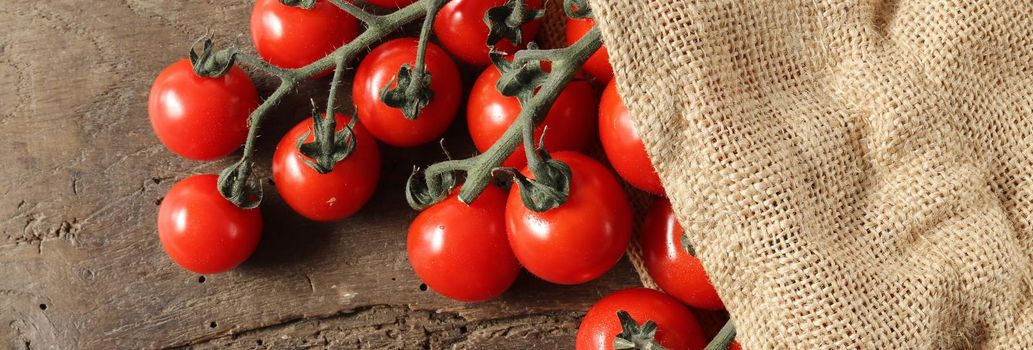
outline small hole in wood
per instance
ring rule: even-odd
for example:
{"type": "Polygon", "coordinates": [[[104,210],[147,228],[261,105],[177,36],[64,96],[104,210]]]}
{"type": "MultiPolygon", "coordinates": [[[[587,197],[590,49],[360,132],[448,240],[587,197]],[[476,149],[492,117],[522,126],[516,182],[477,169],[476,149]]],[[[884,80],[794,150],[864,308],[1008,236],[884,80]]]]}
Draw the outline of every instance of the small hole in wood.
{"type": "Polygon", "coordinates": [[[40,304],[39,307],[42,310],[47,310],[48,306],[47,304],[40,304]]]}
{"type": "Polygon", "coordinates": [[[163,200],[163,197],[156,199],[154,203],[156,204],[154,205],[160,206],[163,200]]]}
{"type": "Polygon", "coordinates": [[[199,285],[201,283],[205,283],[206,281],[206,277],[204,276],[199,276],[197,281],[198,281],[199,285]]]}
{"type": "Polygon", "coordinates": [[[462,335],[468,332],[468,327],[465,325],[464,325],[459,328],[459,329],[462,335]]]}
{"type": "Polygon", "coordinates": [[[428,287],[425,283],[421,283],[419,286],[419,290],[422,291],[427,291],[428,287]]]}
{"type": "Polygon", "coordinates": [[[256,344],[260,346],[263,345],[263,341],[262,339],[258,339],[257,341],[256,339],[256,344]]]}
{"type": "Polygon", "coordinates": [[[396,278],[391,278],[392,281],[396,281],[396,278]]]}
{"type": "Polygon", "coordinates": [[[209,327],[211,328],[215,328],[217,327],[217,323],[214,321],[213,321],[209,323],[209,327]]]}

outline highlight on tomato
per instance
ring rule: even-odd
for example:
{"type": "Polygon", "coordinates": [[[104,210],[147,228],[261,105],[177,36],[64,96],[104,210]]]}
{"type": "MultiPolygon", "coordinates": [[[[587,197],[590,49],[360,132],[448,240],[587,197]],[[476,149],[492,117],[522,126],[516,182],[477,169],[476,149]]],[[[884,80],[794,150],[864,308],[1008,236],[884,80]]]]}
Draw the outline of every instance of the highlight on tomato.
{"type": "MultiPolygon", "coordinates": [[[[569,196],[563,204],[555,208],[539,213],[525,207],[520,195],[519,186],[512,186],[506,208],[506,218],[509,241],[517,258],[526,269],[543,280],[559,284],[579,284],[595,279],[612,268],[622,257],[631,237],[632,213],[627,197],[618,181],[607,168],[597,161],[580,153],[565,151],[552,154],[552,158],[565,163],[572,173],[569,196]]],[[[529,178],[534,177],[526,167],[522,173],[529,178]]]]}
{"type": "Polygon", "coordinates": [[[246,260],[255,249],[260,239],[263,224],[260,209],[241,209],[221,196],[217,188],[217,175],[208,174],[191,176],[177,183],[168,191],[159,208],[158,219],[158,236],[163,248],[172,260],[185,269],[200,274],[211,274],[224,272],[234,268],[246,260]]]}
{"type": "MultiPolygon", "coordinates": [[[[605,82],[613,79],[613,71],[610,65],[608,52],[605,45],[597,50],[584,64],[582,69],[590,75],[594,77],[600,82],[605,82]]],[[[565,36],[567,45],[571,45],[592,29],[595,23],[591,18],[577,19],[567,18],[565,36]]]]}
{"type": "Polygon", "coordinates": [[[220,159],[238,149],[245,140],[248,132],[247,120],[251,112],[258,107],[258,94],[251,80],[243,70],[234,65],[221,77],[204,77],[196,74],[189,60],[184,59],[174,63],[163,70],[154,81],[149,94],[148,111],[150,122],[157,137],[171,151],[188,159],[206,161],[220,159]]]}
{"type": "MultiPolygon", "coordinates": [[[[466,63],[478,66],[486,66],[490,64],[489,54],[489,48],[486,44],[489,34],[489,29],[484,19],[486,14],[489,9],[507,4],[511,0],[452,0],[445,4],[435,18],[433,29],[440,43],[450,52],[458,58],[466,63]]],[[[528,42],[534,39],[540,25],[540,20],[533,20],[521,26],[521,43],[514,43],[507,39],[503,39],[494,45],[497,51],[508,53],[514,53],[519,49],[524,48],[528,42]]],[[[541,10],[541,0],[525,0],[525,11],[541,10]]]]}
{"type": "Polygon", "coordinates": [[[649,210],[641,234],[641,242],[644,264],[649,274],[661,289],[672,296],[691,306],[702,309],[715,310],[724,309],[724,305],[710,281],[699,259],[691,255],[683,240],[683,230],[676,218],[669,201],[665,197],[654,201],[649,210]]]}
{"type": "Polygon", "coordinates": [[[384,43],[373,50],[361,61],[354,76],[352,95],[357,111],[357,116],[374,137],[383,142],[398,147],[413,147],[438,139],[450,125],[456,115],[462,95],[459,72],[455,64],[445,51],[433,44],[427,42],[425,62],[427,71],[431,74],[430,85],[433,95],[430,101],[413,120],[408,120],[400,109],[386,105],[381,98],[381,91],[390,83],[393,88],[396,84],[395,79],[403,65],[414,66],[417,54],[418,40],[414,38],[399,38],[384,43]]]}
{"type": "Polygon", "coordinates": [[[467,205],[458,200],[458,189],[445,199],[422,211],[409,227],[407,246],[409,261],[418,277],[426,283],[429,288],[446,297],[465,302],[483,301],[499,296],[512,285],[520,271],[520,267],[507,240],[504,217],[505,213],[506,195],[502,190],[494,186],[488,186],[471,204],[467,205]]]}
{"type": "Polygon", "coordinates": [[[577,333],[576,350],[607,350],[614,349],[614,342],[618,337],[631,343],[635,340],[642,341],[652,341],[652,345],[659,345],[668,350],[703,349],[707,344],[706,337],[696,318],[689,309],[678,301],[660,292],[644,288],[630,288],[611,293],[594,304],[582,320],[577,333]],[[627,314],[618,316],[622,312],[627,314]]]}
{"type": "MultiPolygon", "coordinates": [[[[554,151],[587,151],[591,146],[595,136],[596,112],[595,104],[596,94],[593,88],[587,81],[573,80],[562,90],[544,119],[535,129],[535,140],[540,139],[543,129],[548,128],[544,141],[545,148],[554,151]]],[[[517,97],[505,96],[498,92],[496,84],[502,74],[495,66],[488,66],[472,86],[467,106],[467,125],[472,139],[478,151],[484,152],[497,142],[519,115],[522,109],[517,97]]],[[[527,163],[522,143],[504,162],[501,166],[520,168],[527,163]]]]}
{"type": "MultiPolygon", "coordinates": [[[[280,0],[258,0],[253,7],[250,22],[251,38],[257,52],[264,60],[278,67],[291,69],[303,67],[320,59],[354,39],[359,34],[360,24],[357,19],[327,0],[316,0],[312,8],[308,9],[283,4],[280,0]]],[[[329,69],[312,78],[324,76],[333,70],[329,69]]]]}
{"type": "MultiPolygon", "coordinates": [[[[299,214],[309,219],[319,221],[333,221],[351,216],[362,207],[374,194],[380,177],[381,161],[378,144],[361,123],[356,123],[351,130],[352,140],[354,147],[348,156],[334,165],[330,172],[322,174],[306,164],[306,160],[310,162],[315,161],[298,151],[298,140],[305,135],[304,144],[315,141],[312,118],[307,118],[289,131],[280,141],[273,156],[272,170],[276,188],[286,203],[299,214]]],[[[341,114],[335,114],[336,132],[345,129],[352,118],[341,114]]]]}
{"type": "Polygon", "coordinates": [[[641,190],[663,196],[665,192],[659,177],[646,152],[645,147],[631,120],[630,114],[618,94],[614,78],[607,84],[600,99],[598,127],[600,140],[606,155],[611,165],[623,179],[633,186],[641,190]]]}

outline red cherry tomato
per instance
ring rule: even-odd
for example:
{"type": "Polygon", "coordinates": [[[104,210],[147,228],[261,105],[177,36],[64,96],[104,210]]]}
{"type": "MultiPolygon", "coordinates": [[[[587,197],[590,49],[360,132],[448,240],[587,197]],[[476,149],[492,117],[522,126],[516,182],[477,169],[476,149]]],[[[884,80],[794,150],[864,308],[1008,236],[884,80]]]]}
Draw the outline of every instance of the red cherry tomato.
{"type": "Polygon", "coordinates": [[[234,65],[223,77],[213,78],[202,77],[195,74],[189,60],[183,59],[169,66],[158,75],[150,90],[148,108],[150,121],[156,135],[169,150],[188,159],[199,160],[213,160],[222,158],[236,150],[245,141],[248,131],[247,120],[250,114],[258,105],[258,94],[252,82],[243,70],[234,65]]]}
{"type": "MultiPolygon", "coordinates": [[[[539,138],[544,127],[548,126],[545,142],[546,149],[553,151],[571,150],[576,151],[586,151],[592,145],[596,111],[592,106],[596,98],[594,90],[588,82],[575,80],[566,86],[557,98],[544,120],[535,130],[535,141],[539,138]]],[[[505,96],[497,91],[496,84],[501,74],[495,66],[490,66],[481,74],[472,87],[467,106],[467,124],[474,143],[479,151],[485,152],[497,141],[517,118],[522,110],[517,98],[505,96]]],[[[508,167],[522,167],[527,163],[523,148],[521,144],[515,151],[502,165],[508,167]]]]}
{"type": "Polygon", "coordinates": [[[730,344],[729,349],[730,350],[740,350],[742,349],[741,345],[737,342],[734,341],[730,344]]]}
{"type": "Polygon", "coordinates": [[[520,266],[513,254],[506,237],[504,219],[506,197],[503,191],[493,186],[488,186],[471,205],[459,202],[456,190],[446,199],[424,210],[410,225],[407,243],[408,258],[415,272],[430,288],[447,297],[457,300],[469,302],[488,300],[501,295],[515,280],[520,270],[520,266]]]}
{"type": "MultiPolygon", "coordinates": [[[[356,144],[354,149],[348,157],[338,162],[328,174],[320,174],[306,164],[304,160],[314,161],[301,154],[296,147],[297,141],[304,133],[309,133],[305,142],[312,142],[315,138],[312,118],[307,118],[287,133],[280,142],[273,157],[272,169],[276,187],[285,202],[301,215],[312,220],[321,221],[334,221],[350,216],[360,209],[370,198],[376,189],[380,174],[381,160],[377,143],[361,124],[357,123],[353,129],[356,144]]],[[[336,114],[336,130],[343,130],[352,117],[336,114]]]]}
{"type": "Polygon", "coordinates": [[[382,44],[367,55],[358,66],[353,83],[353,101],[356,105],[358,117],[366,127],[377,139],[396,147],[412,147],[432,141],[440,137],[449,126],[454,118],[462,96],[460,79],[457,67],[444,50],[428,42],[425,60],[427,70],[431,75],[431,89],[434,95],[430,103],[423,108],[415,120],[407,120],[401,110],[388,106],[382,102],[380,95],[382,88],[394,79],[402,65],[415,65],[418,43],[415,38],[400,38],[382,44]]]}
{"type": "MultiPolygon", "coordinates": [[[[568,200],[559,207],[540,213],[526,208],[521,199],[518,186],[513,186],[508,199],[506,211],[507,229],[510,243],[518,260],[532,273],[549,282],[560,284],[578,284],[595,279],[613,267],[623,254],[630,240],[632,214],[628,200],[619,182],[602,164],[584,155],[570,151],[553,153],[554,158],[567,164],[573,172],[568,200]]],[[[524,174],[531,177],[530,173],[525,167],[524,174]]]]}
{"type": "Polygon", "coordinates": [[[599,111],[599,136],[605,152],[610,163],[621,177],[636,188],[658,195],[664,195],[665,191],[658,176],[647,154],[643,143],[631,121],[630,114],[621,100],[616,88],[615,80],[611,80],[607,85],[601,96],[599,111]]]}
{"type": "Polygon", "coordinates": [[[365,0],[366,3],[385,8],[400,8],[411,4],[417,0],[365,0]]]}
{"type": "MultiPolygon", "coordinates": [[[[310,10],[282,4],[279,0],[258,0],[253,7],[250,23],[252,40],[259,55],[271,64],[284,68],[300,68],[318,60],[354,39],[358,35],[360,27],[358,20],[328,1],[318,0],[310,10]]],[[[328,75],[332,68],[316,76],[328,75]]]]}
{"type": "Polygon", "coordinates": [[[217,175],[195,175],[181,181],[172,187],[161,202],[158,215],[158,234],[164,250],[175,262],[187,270],[202,274],[220,273],[232,269],[247,259],[255,249],[261,236],[262,226],[260,209],[241,209],[225,199],[217,192],[217,175]]]}
{"type": "MultiPolygon", "coordinates": [[[[487,25],[484,21],[485,14],[491,8],[504,5],[510,0],[453,0],[445,4],[435,18],[434,29],[437,38],[446,49],[464,62],[479,66],[485,66],[490,64],[489,49],[486,43],[489,32],[487,25]]],[[[521,39],[524,41],[516,45],[505,38],[495,45],[496,49],[504,52],[513,53],[535,38],[540,22],[536,20],[525,24],[521,28],[521,39]]],[[[541,0],[528,0],[524,3],[528,10],[541,9],[541,0]]]]}
{"type": "MultiPolygon", "coordinates": [[[[583,70],[594,77],[601,82],[609,81],[613,76],[613,71],[608,60],[610,58],[604,45],[588,59],[583,66],[583,70]]],[[[568,19],[566,25],[566,41],[569,46],[574,43],[588,32],[594,25],[593,19],[568,19]]]]}
{"type": "Polygon", "coordinates": [[[632,288],[611,293],[593,305],[582,321],[577,333],[576,350],[607,350],[614,349],[613,342],[622,329],[616,313],[620,310],[626,311],[640,326],[649,320],[656,323],[657,329],[654,339],[663,347],[670,350],[703,349],[707,344],[704,333],[695,317],[689,309],[676,300],[658,291],[642,288],[632,288]]]}
{"type": "Polygon", "coordinates": [[[722,302],[698,259],[687,252],[681,244],[683,231],[676,219],[669,201],[663,198],[654,201],[647,216],[641,235],[641,241],[645,266],[650,275],[665,292],[691,306],[702,309],[716,310],[725,309],[722,302]]]}

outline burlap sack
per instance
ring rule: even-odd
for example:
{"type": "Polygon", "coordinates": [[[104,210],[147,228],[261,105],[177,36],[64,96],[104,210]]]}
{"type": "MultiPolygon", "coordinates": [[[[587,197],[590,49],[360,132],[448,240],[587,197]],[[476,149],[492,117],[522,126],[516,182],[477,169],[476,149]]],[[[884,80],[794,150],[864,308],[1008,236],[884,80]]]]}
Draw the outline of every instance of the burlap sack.
{"type": "Polygon", "coordinates": [[[915,349],[993,348],[1033,350],[1033,66],[1033,2],[1027,0],[995,1],[879,1],[875,0],[735,1],[591,0],[622,94],[681,220],[738,328],[744,348],[915,349]]]}

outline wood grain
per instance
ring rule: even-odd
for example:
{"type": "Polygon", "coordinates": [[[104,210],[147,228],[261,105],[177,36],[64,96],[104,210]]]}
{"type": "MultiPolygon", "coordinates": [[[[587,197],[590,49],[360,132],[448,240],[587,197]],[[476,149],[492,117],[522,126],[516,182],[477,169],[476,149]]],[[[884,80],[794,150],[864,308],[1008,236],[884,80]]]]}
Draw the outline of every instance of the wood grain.
{"type": "MultiPolygon", "coordinates": [[[[216,172],[231,161],[203,163],[184,160],[168,152],[152,134],[146,114],[146,98],[152,78],[166,65],[184,56],[189,43],[207,30],[215,31],[221,43],[249,47],[247,29],[250,2],[137,0],[89,2],[62,0],[19,2],[4,0],[0,7],[0,173],[0,340],[3,348],[68,349],[193,347],[198,348],[463,348],[468,349],[571,348],[579,317],[600,295],[638,283],[626,261],[594,283],[570,287],[550,285],[525,274],[501,300],[478,304],[455,303],[423,289],[407,264],[404,247],[407,224],[417,213],[407,208],[400,188],[412,167],[443,158],[435,145],[408,151],[383,147],[386,173],[375,199],[354,217],[334,224],[312,224],[290,211],[277,196],[270,182],[262,209],[267,227],[257,253],[241,267],[226,274],[199,276],[176,267],[162,252],[155,231],[156,204],[173,183],[192,174],[216,172]]],[[[268,179],[269,159],[278,138],[308,111],[308,99],[325,100],[326,79],[310,82],[275,109],[258,147],[260,175],[268,179]]],[[[471,147],[461,120],[450,130],[447,142],[457,156],[470,155],[471,147]]],[[[253,73],[261,93],[268,94],[276,81],[253,73]]]]}

